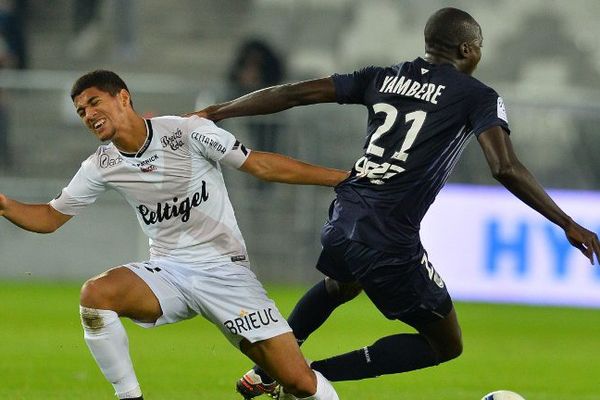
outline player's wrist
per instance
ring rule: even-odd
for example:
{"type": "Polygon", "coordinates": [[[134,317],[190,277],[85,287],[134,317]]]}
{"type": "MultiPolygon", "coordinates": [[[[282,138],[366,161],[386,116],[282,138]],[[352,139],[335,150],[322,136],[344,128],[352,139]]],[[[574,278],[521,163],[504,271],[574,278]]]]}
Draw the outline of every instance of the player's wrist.
{"type": "Polygon", "coordinates": [[[569,216],[565,216],[562,221],[560,221],[559,225],[563,230],[567,231],[574,227],[575,226],[577,226],[576,222],[570,217],[569,216]]]}

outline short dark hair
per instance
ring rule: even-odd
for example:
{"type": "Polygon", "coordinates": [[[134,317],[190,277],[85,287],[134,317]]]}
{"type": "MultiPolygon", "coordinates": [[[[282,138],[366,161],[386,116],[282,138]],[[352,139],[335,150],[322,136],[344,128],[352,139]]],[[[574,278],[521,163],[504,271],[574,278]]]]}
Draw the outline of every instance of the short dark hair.
{"type": "Polygon", "coordinates": [[[112,96],[115,96],[123,89],[130,91],[124,81],[114,72],[106,70],[97,70],[86,73],[82,76],[73,84],[70,95],[72,100],[73,100],[85,90],[92,87],[95,87],[100,90],[108,93],[112,96]]]}
{"type": "Polygon", "coordinates": [[[426,24],[424,31],[426,50],[435,50],[445,52],[454,52],[457,46],[464,42],[470,42],[477,39],[480,33],[480,26],[474,18],[466,12],[456,8],[449,7],[440,9],[430,16],[426,24]]]}

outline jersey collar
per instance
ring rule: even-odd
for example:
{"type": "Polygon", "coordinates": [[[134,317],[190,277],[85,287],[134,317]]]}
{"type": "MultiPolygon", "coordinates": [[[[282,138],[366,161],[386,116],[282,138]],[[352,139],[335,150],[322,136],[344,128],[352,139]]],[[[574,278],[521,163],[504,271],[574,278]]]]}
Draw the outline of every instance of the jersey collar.
{"type": "Polygon", "coordinates": [[[152,123],[150,119],[144,119],[146,126],[147,132],[146,139],[144,143],[138,152],[134,153],[127,153],[120,151],[119,152],[122,156],[126,157],[135,158],[133,157],[138,158],[142,156],[149,146],[153,138],[153,130],[152,123]]]}

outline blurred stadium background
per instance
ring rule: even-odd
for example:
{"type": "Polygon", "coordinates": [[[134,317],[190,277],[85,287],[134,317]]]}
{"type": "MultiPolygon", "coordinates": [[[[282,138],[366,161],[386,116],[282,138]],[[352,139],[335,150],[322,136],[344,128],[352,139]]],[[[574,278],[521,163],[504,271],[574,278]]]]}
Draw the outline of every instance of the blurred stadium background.
{"type": "MultiPolygon", "coordinates": [[[[80,124],[67,94],[73,81],[82,73],[99,68],[115,69],[130,86],[135,106],[142,115],[183,114],[240,93],[229,78],[241,48],[249,39],[269,44],[283,64],[283,82],[348,72],[369,64],[390,64],[424,54],[422,32],[426,19],[437,7],[456,6],[468,10],[482,25],[484,35],[483,59],[475,75],[503,95],[518,155],[573,217],[600,233],[600,2],[596,0],[0,0],[0,193],[28,202],[47,202],[65,185],[98,143],[80,124]]],[[[423,240],[456,299],[600,307],[600,273],[571,249],[559,232],[495,186],[478,145],[472,142],[424,224],[423,240]]],[[[81,282],[109,266],[147,258],[147,245],[129,206],[114,193],[108,193],[79,217],[48,237],[22,231],[0,220],[0,276],[8,297],[5,298],[17,305],[21,282],[81,282]]],[[[313,266],[319,251],[319,232],[334,194],[329,189],[285,185],[261,185],[243,174],[226,170],[230,192],[253,264],[262,281],[303,287],[319,278],[313,266]]],[[[361,153],[366,113],[362,107],[328,105],[299,108],[274,116],[227,121],[222,124],[251,148],[270,149],[312,162],[349,169],[361,153]],[[257,125],[272,131],[261,139],[255,132],[257,125]]],[[[589,376],[580,377],[576,398],[595,399],[592,365],[585,366],[589,376]]],[[[481,372],[492,362],[484,354],[494,343],[485,343],[477,357],[481,372]]],[[[586,349],[600,351],[596,334],[586,339],[586,349]]],[[[509,318],[495,341],[513,333],[509,318]]],[[[549,383],[538,377],[535,384],[540,394],[549,383]]],[[[466,331],[477,314],[466,314],[466,331]]],[[[535,374],[520,377],[526,387],[535,374]]],[[[567,398],[554,396],[549,388],[543,399],[567,398]]],[[[429,375],[422,375],[423,389],[429,384],[429,375]]],[[[559,386],[560,373],[549,381],[559,386]]],[[[484,379],[489,389],[495,381],[490,377],[484,379]]],[[[533,344],[543,328],[531,334],[533,344]]],[[[446,398],[468,398],[459,392],[446,398]]],[[[5,331],[7,339],[20,331],[5,331]]],[[[13,308],[3,303],[0,313],[13,308]]],[[[442,384],[453,384],[452,374],[442,384]]],[[[107,385],[97,376],[99,387],[107,385]]],[[[545,361],[549,366],[560,358],[545,361]]]]}
{"type": "MultiPolygon", "coordinates": [[[[600,47],[598,43],[600,3],[594,0],[554,1],[542,0],[453,1],[259,0],[180,0],[173,2],[150,0],[87,1],[69,0],[0,0],[0,21],[18,21],[25,45],[23,56],[13,53],[0,74],[3,134],[7,135],[0,165],[0,189],[8,195],[26,201],[48,201],[67,183],[79,165],[99,145],[77,120],[67,93],[72,83],[81,73],[98,68],[110,68],[121,74],[132,90],[137,111],[146,115],[179,114],[234,96],[228,76],[243,43],[252,37],[269,44],[285,66],[283,81],[325,76],[335,72],[348,72],[367,64],[389,64],[423,54],[422,28],[431,11],[450,4],[468,10],[482,24],[484,37],[483,59],[475,76],[497,89],[505,99],[517,152],[546,187],[581,190],[600,190],[600,137],[596,129],[600,118],[600,47]]],[[[125,260],[146,258],[146,244],[129,207],[112,192],[57,233],[46,237],[25,233],[4,222],[0,231],[0,279],[81,279],[125,260]]],[[[256,271],[266,281],[308,282],[318,278],[312,267],[319,249],[318,233],[333,193],[322,188],[258,185],[243,174],[227,172],[229,187],[256,271]]],[[[329,105],[292,110],[279,115],[254,119],[275,128],[275,150],[321,164],[349,169],[358,157],[363,141],[366,111],[361,107],[329,105]]],[[[471,142],[450,182],[494,186],[478,145],[471,142]]],[[[222,123],[250,147],[262,148],[247,118],[222,123]]],[[[586,222],[600,226],[597,204],[587,204],[586,222]]],[[[10,53],[14,37],[4,35],[4,53],[10,53]]],[[[438,259],[437,267],[444,272],[444,260],[438,259]]],[[[466,241],[473,233],[463,232],[466,241]]],[[[432,250],[438,244],[426,243],[432,250]]]]}

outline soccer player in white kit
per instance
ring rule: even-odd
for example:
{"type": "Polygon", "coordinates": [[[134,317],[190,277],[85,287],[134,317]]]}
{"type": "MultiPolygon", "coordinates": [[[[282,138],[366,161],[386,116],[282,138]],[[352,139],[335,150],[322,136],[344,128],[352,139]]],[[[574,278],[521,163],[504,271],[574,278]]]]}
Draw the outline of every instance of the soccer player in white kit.
{"type": "Polygon", "coordinates": [[[129,356],[127,335],[118,317],[128,317],[141,326],[150,327],[177,322],[200,314],[216,325],[229,341],[276,379],[287,393],[300,398],[324,400],[338,399],[336,392],[326,379],[308,367],[285,320],[249,267],[245,243],[238,227],[222,176],[221,165],[233,167],[264,180],[298,184],[334,186],[347,177],[347,172],[307,164],[281,155],[248,150],[230,133],[203,118],[169,116],[145,119],[135,112],[128,88],[118,75],[111,71],[97,70],[84,75],[73,84],[71,96],[78,114],[87,128],[104,144],[82,164],[80,169],[60,195],[48,204],[24,204],[0,194],[0,214],[23,229],[43,233],[53,232],[91,203],[107,189],[115,189],[133,207],[141,227],[150,240],[150,259],[113,268],[87,281],[81,289],[80,309],[85,341],[104,375],[111,382],[119,399],[142,399],[142,393],[129,356]]]}

